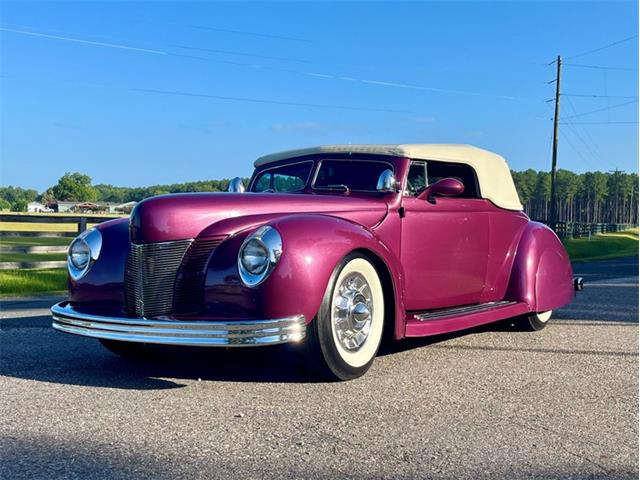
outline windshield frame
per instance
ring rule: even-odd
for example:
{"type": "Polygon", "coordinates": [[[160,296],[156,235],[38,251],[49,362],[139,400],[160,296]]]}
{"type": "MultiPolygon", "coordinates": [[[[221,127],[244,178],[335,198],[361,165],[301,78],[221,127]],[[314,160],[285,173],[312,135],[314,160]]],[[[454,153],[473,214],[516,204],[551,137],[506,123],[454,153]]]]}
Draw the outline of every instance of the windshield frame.
{"type": "MultiPolygon", "coordinates": [[[[316,187],[315,183],[319,174],[323,162],[328,161],[333,161],[357,163],[361,163],[365,162],[372,163],[381,163],[389,166],[395,176],[396,167],[393,163],[385,160],[365,158],[330,158],[322,158],[318,160],[310,186],[313,191],[322,192],[335,192],[335,189],[327,187],[316,187]]],[[[368,193],[382,193],[377,190],[369,190],[353,189],[349,188],[349,192],[368,193]]]]}
{"type": "Polygon", "coordinates": [[[310,179],[314,173],[315,165],[315,161],[312,159],[306,159],[304,160],[299,160],[291,162],[285,162],[262,169],[254,173],[249,185],[248,191],[252,193],[275,193],[279,194],[298,193],[305,191],[308,187],[310,179]],[[264,174],[270,171],[304,163],[310,163],[311,167],[304,182],[304,185],[300,189],[283,192],[269,191],[255,192],[253,189],[258,179],[264,174]]]}
{"type": "Polygon", "coordinates": [[[355,162],[362,161],[386,163],[403,186],[406,179],[409,159],[401,156],[364,153],[334,152],[328,152],[297,156],[281,159],[255,167],[248,184],[247,193],[262,194],[272,194],[276,192],[254,192],[253,188],[258,177],[264,172],[277,168],[310,161],[314,164],[304,189],[290,192],[280,192],[276,194],[283,195],[289,194],[296,195],[305,194],[365,197],[386,197],[392,192],[382,192],[375,190],[352,190],[345,192],[337,189],[313,188],[320,163],[324,160],[349,161],[355,162]]]}

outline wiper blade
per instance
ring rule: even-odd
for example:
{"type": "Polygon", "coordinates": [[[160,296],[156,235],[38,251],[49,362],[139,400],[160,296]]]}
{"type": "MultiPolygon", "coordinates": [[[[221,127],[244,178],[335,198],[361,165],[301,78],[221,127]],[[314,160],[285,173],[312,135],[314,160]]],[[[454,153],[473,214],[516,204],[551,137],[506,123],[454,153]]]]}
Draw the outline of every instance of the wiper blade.
{"type": "Polygon", "coordinates": [[[332,185],[328,185],[321,187],[324,189],[341,191],[345,193],[349,193],[351,191],[350,190],[348,186],[344,184],[334,184],[332,185]]]}

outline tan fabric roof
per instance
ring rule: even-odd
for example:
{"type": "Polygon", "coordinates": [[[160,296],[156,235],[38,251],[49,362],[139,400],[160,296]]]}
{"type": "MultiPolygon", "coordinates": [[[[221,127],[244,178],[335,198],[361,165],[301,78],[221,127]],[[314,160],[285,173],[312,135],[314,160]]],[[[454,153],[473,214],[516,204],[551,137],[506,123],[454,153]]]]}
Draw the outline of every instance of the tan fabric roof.
{"type": "Polygon", "coordinates": [[[503,208],[513,210],[523,210],[509,168],[504,158],[492,152],[469,145],[443,144],[365,144],[363,145],[327,145],[280,152],[258,158],[253,164],[257,167],[280,160],[314,154],[325,153],[367,153],[377,155],[401,156],[413,159],[438,160],[471,165],[476,171],[482,197],[490,200],[497,205],[503,208]]]}

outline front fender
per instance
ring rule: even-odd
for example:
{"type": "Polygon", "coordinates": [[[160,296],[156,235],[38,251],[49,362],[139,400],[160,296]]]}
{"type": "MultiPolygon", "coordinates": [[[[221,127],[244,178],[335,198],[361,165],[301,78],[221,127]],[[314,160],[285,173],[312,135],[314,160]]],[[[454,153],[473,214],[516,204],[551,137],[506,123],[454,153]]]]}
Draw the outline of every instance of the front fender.
{"type": "Polygon", "coordinates": [[[542,312],[558,308],[571,302],[574,296],[572,267],[567,253],[561,242],[553,231],[545,225],[535,222],[530,222],[525,229],[519,243],[512,271],[507,299],[527,303],[532,311],[542,312]]]}
{"type": "Polygon", "coordinates": [[[123,304],[124,300],[124,270],[129,247],[129,221],[126,217],[101,223],[95,227],[102,234],[102,246],[100,256],[86,275],[78,281],[69,278],[68,284],[69,290],[69,298],[73,303],[101,302],[123,304]]]}
{"type": "Polygon", "coordinates": [[[316,214],[296,214],[271,220],[266,223],[279,231],[283,241],[283,253],[274,271],[265,282],[255,288],[244,287],[239,278],[236,264],[238,251],[244,239],[253,229],[246,230],[229,239],[215,251],[208,268],[205,285],[205,305],[211,314],[261,318],[280,318],[285,316],[303,314],[309,323],[315,316],[320,306],[332,272],[343,257],[355,250],[362,250],[377,258],[387,270],[392,282],[396,300],[400,298],[398,282],[403,277],[397,269],[400,264],[396,257],[372,231],[354,222],[326,215],[316,214]]]}

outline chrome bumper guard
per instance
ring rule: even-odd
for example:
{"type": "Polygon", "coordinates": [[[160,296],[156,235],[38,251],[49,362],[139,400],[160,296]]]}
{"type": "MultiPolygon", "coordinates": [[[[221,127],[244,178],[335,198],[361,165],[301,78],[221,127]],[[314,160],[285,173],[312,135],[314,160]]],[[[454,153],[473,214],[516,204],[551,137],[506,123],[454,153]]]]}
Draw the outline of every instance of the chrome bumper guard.
{"type": "Polygon", "coordinates": [[[53,319],[52,327],[62,332],[102,339],[158,344],[193,346],[210,346],[235,347],[269,345],[300,341],[305,337],[306,329],[305,319],[303,315],[267,320],[206,321],[159,320],[140,318],[112,317],[89,314],[77,311],[69,302],[61,302],[51,308],[53,319]]]}

